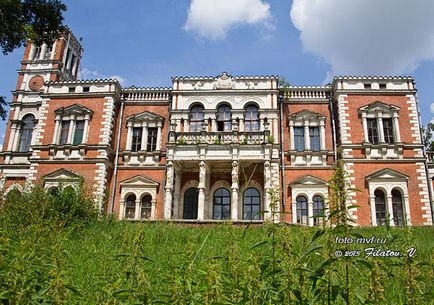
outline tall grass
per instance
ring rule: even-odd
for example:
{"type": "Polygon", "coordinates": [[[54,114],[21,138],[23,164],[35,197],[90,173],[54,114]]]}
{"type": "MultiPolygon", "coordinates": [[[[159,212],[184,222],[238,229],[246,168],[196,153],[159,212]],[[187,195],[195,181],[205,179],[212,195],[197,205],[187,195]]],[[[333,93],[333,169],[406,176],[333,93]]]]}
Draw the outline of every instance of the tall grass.
{"type": "MultiPolygon", "coordinates": [[[[331,256],[330,252],[341,247],[331,241],[326,228],[309,228],[270,223],[262,226],[235,226],[228,224],[194,227],[163,223],[131,223],[97,218],[90,205],[82,210],[76,204],[87,206],[89,199],[83,195],[61,194],[65,199],[53,198],[36,188],[30,194],[10,195],[3,204],[0,216],[0,299],[3,304],[329,304],[346,304],[345,259],[331,256]],[[14,200],[15,195],[23,197],[14,200]]],[[[382,247],[398,250],[405,254],[408,246],[418,250],[415,257],[381,258],[349,258],[350,265],[348,294],[351,304],[430,304],[433,299],[433,233],[432,228],[385,228],[352,228],[351,236],[374,236],[387,238],[387,243],[382,247]]],[[[363,249],[367,245],[349,245],[348,249],[363,249]]]]}

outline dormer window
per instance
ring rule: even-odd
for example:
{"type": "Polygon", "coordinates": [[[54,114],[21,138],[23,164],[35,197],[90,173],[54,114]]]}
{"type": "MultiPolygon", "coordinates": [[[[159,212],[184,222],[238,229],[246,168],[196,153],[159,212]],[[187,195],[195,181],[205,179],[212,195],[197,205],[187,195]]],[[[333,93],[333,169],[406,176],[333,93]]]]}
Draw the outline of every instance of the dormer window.
{"type": "Polygon", "coordinates": [[[87,108],[81,105],[76,104],[66,107],[55,110],[56,117],[55,118],[56,123],[55,128],[53,140],[53,144],[64,145],[69,144],[74,145],[78,145],[86,143],[89,125],[93,112],[87,108]]]}

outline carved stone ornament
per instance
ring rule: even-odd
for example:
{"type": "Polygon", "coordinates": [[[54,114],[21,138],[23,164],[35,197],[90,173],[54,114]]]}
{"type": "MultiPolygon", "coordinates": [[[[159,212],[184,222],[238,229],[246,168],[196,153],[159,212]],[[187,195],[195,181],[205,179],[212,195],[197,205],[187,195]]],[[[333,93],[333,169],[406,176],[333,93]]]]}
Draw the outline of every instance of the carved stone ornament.
{"type": "Polygon", "coordinates": [[[230,76],[225,72],[222,73],[222,74],[217,80],[214,86],[215,89],[232,89],[234,88],[234,84],[230,76]]]}

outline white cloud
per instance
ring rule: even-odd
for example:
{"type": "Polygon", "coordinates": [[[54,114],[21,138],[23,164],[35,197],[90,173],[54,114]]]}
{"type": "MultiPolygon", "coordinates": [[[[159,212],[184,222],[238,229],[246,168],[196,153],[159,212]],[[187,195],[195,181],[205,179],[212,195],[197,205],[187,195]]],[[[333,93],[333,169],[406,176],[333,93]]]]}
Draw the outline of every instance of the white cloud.
{"type": "Polygon", "coordinates": [[[92,70],[85,68],[81,69],[80,69],[78,77],[80,79],[117,79],[122,86],[126,83],[126,79],[118,75],[110,75],[108,76],[103,74],[96,70],[92,70]]]}
{"type": "Polygon", "coordinates": [[[224,39],[228,31],[235,26],[243,24],[262,26],[264,30],[269,31],[273,28],[271,21],[270,4],[261,0],[192,0],[190,6],[186,23],[183,30],[194,32],[200,36],[212,40],[224,39]]]}
{"type": "Polygon", "coordinates": [[[290,13],[292,22],[300,32],[300,36],[305,50],[319,56],[332,65],[331,74],[371,75],[375,74],[388,75],[403,74],[411,72],[424,60],[434,60],[434,1],[428,0],[409,1],[405,0],[385,0],[377,1],[355,0],[293,0],[292,8],[290,13]]]}

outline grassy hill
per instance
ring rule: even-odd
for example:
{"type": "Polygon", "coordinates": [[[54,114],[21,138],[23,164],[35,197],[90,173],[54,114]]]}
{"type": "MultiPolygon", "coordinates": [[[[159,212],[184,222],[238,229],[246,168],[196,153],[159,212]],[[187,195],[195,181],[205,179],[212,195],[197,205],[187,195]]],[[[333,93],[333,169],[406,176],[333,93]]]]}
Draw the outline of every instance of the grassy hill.
{"type": "Polygon", "coordinates": [[[340,231],[329,228],[309,228],[285,225],[235,226],[228,223],[219,225],[191,226],[167,223],[130,223],[98,218],[81,198],[47,196],[41,189],[29,195],[10,195],[0,213],[0,300],[5,304],[344,304],[347,297],[352,304],[433,304],[433,227],[399,228],[352,228],[346,237],[340,231]],[[400,257],[366,257],[366,248],[375,248],[377,255],[385,254],[387,249],[399,252],[400,257]],[[412,258],[406,254],[409,248],[417,249],[412,258]],[[341,243],[344,237],[353,238],[353,243],[341,243]],[[354,257],[339,257],[339,251],[344,256],[349,255],[354,257]]]}

